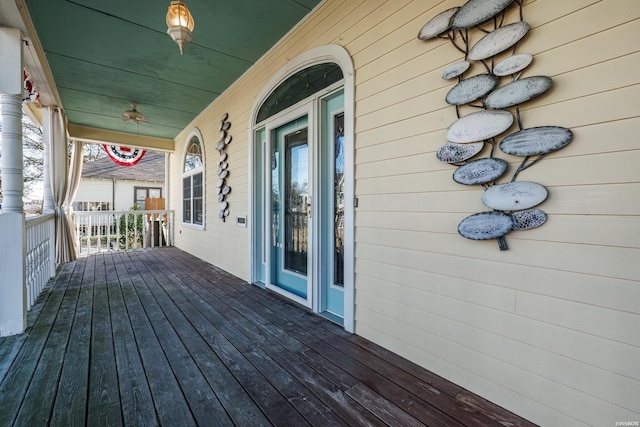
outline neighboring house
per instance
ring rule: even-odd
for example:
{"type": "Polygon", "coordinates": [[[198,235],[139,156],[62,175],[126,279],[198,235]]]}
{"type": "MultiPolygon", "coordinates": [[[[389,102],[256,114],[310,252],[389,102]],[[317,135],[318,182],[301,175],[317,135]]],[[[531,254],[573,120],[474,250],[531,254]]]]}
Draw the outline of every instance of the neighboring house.
{"type": "Polygon", "coordinates": [[[165,159],[165,153],[148,151],[139,163],[133,166],[120,166],[107,157],[102,157],[83,165],[82,176],[76,197],[73,206],[74,211],[80,211],[113,210],[117,211],[128,210],[137,205],[144,209],[144,200],[149,197],[154,198],[164,197],[165,159]]]}

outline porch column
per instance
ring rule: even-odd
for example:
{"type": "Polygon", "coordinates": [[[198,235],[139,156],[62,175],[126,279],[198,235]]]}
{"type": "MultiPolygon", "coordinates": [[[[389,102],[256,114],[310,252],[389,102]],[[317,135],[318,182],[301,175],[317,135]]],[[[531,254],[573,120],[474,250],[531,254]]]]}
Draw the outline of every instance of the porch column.
{"type": "Polygon", "coordinates": [[[23,207],[23,187],[22,109],[23,79],[22,38],[19,30],[10,28],[0,28],[0,64],[2,69],[0,73],[0,99],[3,127],[2,134],[1,181],[3,197],[0,223],[0,337],[21,333],[26,329],[27,299],[25,265],[26,252],[25,221],[23,207]]]}

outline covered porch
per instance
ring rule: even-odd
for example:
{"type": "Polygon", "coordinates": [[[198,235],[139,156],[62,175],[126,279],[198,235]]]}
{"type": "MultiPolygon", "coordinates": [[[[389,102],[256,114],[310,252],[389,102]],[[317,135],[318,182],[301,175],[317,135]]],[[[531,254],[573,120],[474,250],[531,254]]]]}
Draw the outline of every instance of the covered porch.
{"type": "Polygon", "coordinates": [[[168,425],[317,425],[338,426],[373,425],[414,426],[421,425],[528,426],[532,424],[438,376],[279,297],[258,288],[174,247],[94,254],[64,265],[31,311],[26,333],[0,339],[0,425],[168,425]]]}
{"type": "Polygon", "coordinates": [[[165,17],[181,0],[8,0],[0,2],[0,102],[2,129],[0,253],[0,425],[59,424],[106,422],[174,425],[202,423],[270,424],[512,425],[518,422],[498,416],[495,407],[467,393],[466,389],[539,425],[606,425],[638,423],[640,386],[640,197],[640,148],[635,137],[640,122],[637,38],[640,34],[640,2],[524,0],[237,0],[233,2],[186,1],[196,24],[191,44],[177,46],[165,17]],[[100,144],[165,153],[166,211],[148,214],[167,219],[166,243],[163,222],[129,221],[129,212],[68,222],[78,164],[71,160],[69,145],[100,144]],[[22,112],[42,126],[44,146],[44,217],[24,217],[22,112]],[[532,203],[509,205],[485,204],[487,190],[513,182],[517,178],[539,189],[532,203]],[[508,247],[459,232],[467,218],[502,217],[501,231],[511,230],[508,247]],[[494,164],[505,174],[488,183],[461,186],[452,175],[468,164],[494,164]],[[449,104],[451,91],[463,91],[481,75],[492,87],[468,103],[449,104]],[[101,253],[77,260],[63,256],[61,249],[75,250],[74,228],[101,253]],[[478,148],[467,152],[463,165],[446,163],[437,153],[450,142],[478,148]],[[531,150],[502,151],[501,144],[531,134],[531,150]],[[513,87],[528,88],[504,104],[487,101],[513,87]],[[532,207],[523,230],[511,207],[532,207]],[[559,130],[562,142],[548,145],[545,128],[559,130]],[[456,25],[449,18],[475,14],[474,24],[456,25]],[[473,135],[462,140],[448,131],[455,125],[473,135]],[[416,36],[426,27],[438,34],[428,40],[416,36]],[[505,49],[470,55],[492,43],[505,49]],[[130,230],[135,251],[120,253],[127,244],[130,230]],[[38,91],[27,90],[26,73],[38,91]],[[524,82],[544,82],[538,91],[524,82]],[[491,122],[492,136],[479,131],[491,122]],[[467,70],[448,80],[451,70],[467,70]]]}
{"type": "MultiPolygon", "coordinates": [[[[175,138],[208,106],[319,4],[319,0],[280,0],[267,5],[254,0],[212,6],[206,1],[196,0],[189,3],[198,25],[194,40],[186,48],[174,32],[167,33],[167,13],[175,18],[185,6],[180,2],[141,2],[132,7],[131,2],[12,0],[0,3],[0,104],[2,127],[2,157],[0,187],[0,237],[14,244],[0,246],[0,336],[19,334],[26,328],[26,314],[58,264],[75,258],[73,247],[77,253],[85,252],[82,239],[91,240],[100,251],[120,240],[117,233],[85,233],[87,218],[80,218],[80,224],[66,221],[78,186],[81,144],[102,144],[155,151],[179,157],[184,153],[176,152],[175,138]],[[25,219],[23,200],[25,196],[21,120],[23,112],[43,129],[43,217],[25,219]],[[76,155],[69,156],[69,141],[76,155]]],[[[160,235],[159,231],[148,232],[144,229],[139,247],[160,235]]],[[[173,219],[167,222],[166,243],[172,245],[173,219]]],[[[180,192],[180,186],[166,187],[168,205],[171,196],[180,192]]],[[[168,165],[164,171],[168,179],[173,171],[168,165]]],[[[113,218],[119,219],[125,214],[114,211],[113,218]]],[[[166,217],[176,208],[167,206],[166,217]]],[[[97,229],[112,228],[99,223],[97,229]]]]}

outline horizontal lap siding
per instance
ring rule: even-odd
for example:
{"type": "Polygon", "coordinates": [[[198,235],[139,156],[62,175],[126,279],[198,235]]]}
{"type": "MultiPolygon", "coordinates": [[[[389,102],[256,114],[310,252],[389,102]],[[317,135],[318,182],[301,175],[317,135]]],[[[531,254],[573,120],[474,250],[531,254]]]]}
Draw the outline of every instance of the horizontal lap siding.
{"type": "MultiPolygon", "coordinates": [[[[84,179],[80,184],[74,201],[79,202],[106,202],[113,203],[113,184],[111,180],[98,180],[84,179]]],[[[133,194],[131,202],[133,204],[133,194]]]]}
{"type": "MultiPolygon", "coordinates": [[[[640,360],[640,206],[640,149],[636,137],[640,114],[639,54],[640,5],[635,2],[526,0],[523,15],[532,28],[517,50],[533,54],[535,60],[523,76],[548,75],[555,81],[551,92],[521,106],[524,127],[551,125],[571,127],[575,141],[520,174],[519,179],[539,182],[547,187],[550,195],[541,207],[550,217],[539,229],[508,234],[509,251],[499,252],[495,241],[475,242],[459,237],[456,225],[470,213],[488,210],[480,201],[481,189],[456,184],[452,179],[454,168],[438,161],[434,153],[445,140],[445,130],[456,119],[455,112],[443,99],[454,83],[440,78],[442,68],[463,58],[447,41],[420,42],[414,38],[421,26],[437,13],[464,1],[394,3],[396,12],[385,19],[391,26],[347,44],[356,62],[356,193],[360,203],[356,213],[356,331],[532,420],[547,425],[611,425],[622,419],[639,420],[640,360]]],[[[518,167],[519,158],[502,155],[509,163],[510,174],[518,167]]],[[[484,72],[477,65],[468,75],[484,72]]]]}
{"type": "MultiPolygon", "coordinates": [[[[176,152],[171,156],[170,173],[172,208],[177,211],[176,232],[176,246],[218,266],[241,278],[249,280],[248,261],[249,252],[248,241],[249,228],[235,227],[236,216],[249,215],[249,150],[248,141],[251,110],[260,92],[270,79],[275,74],[293,58],[302,53],[317,46],[340,42],[342,35],[364,16],[370,12],[370,8],[383,1],[355,0],[347,2],[327,2],[301,23],[290,35],[278,44],[252,68],[248,71],[192,122],[176,139],[176,152]],[[204,231],[181,226],[182,204],[182,178],[181,173],[185,140],[194,127],[199,128],[205,143],[206,169],[206,227],[204,231]],[[219,154],[215,147],[219,138],[220,116],[227,111],[232,125],[229,131],[233,138],[227,149],[230,174],[226,181],[232,190],[228,198],[230,214],[225,223],[218,218],[219,206],[216,193],[217,176],[216,171],[219,154]]],[[[253,218],[248,218],[249,225],[253,218]]]]}
{"type": "MultiPolygon", "coordinates": [[[[441,11],[462,4],[463,0],[382,0],[338,1],[327,1],[206,110],[176,140],[176,154],[171,156],[172,207],[181,215],[181,156],[190,127],[198,126],[205,140],[207,171],[207,227],[205,232],[178,226],[177,245],[241,277],[248,278],[248,228],[235,228],[235,216],[249,213],[248,137],[251,107],[270,78],[292,58],[312,48],[333,42],[345,46],[355,63],[356,99],[356,332],[521,415],[544,425],[612,425],[617,421],[640,419],[636,398],[640,393],[640,264],[640,172],[640,150],[636,135],[640,122],[640,79],[636,73],[640,62],[640,3],[611,0],[525,0],[524,17],[532,28],[517,50],[535,55],[524,76],[551,75],[554,87],[546,94],[521,106],[524,127],[556,125],[572,128],[575,140],[567,147],[551,154],[518,177],[546,185],[550,195],[541,207],[550,217],[539,229],[508,234],[509,251],[500,252],[495,241],[477,242],[460,238],[456,225],[470,213],[487,210],[480,200],[481,189],[457,184],[451,179],[454,169],[434,157],[456,115],[443,99],[454,83],[440,78],[442,68],[463,58],[446,40],[418,41],[415,37],[424,23],[441,11]],[[217,218],[218,204],[215,194],[219,116],[227,110],[234,140],[229,147],[231,216],[225,224],[217,218]]],[[[508,161],[511,173],[518,166],[518,158],[500,155],[508,161]]],[[[477,64],[468,75],[484,72],[477,64]]],[[[517,13],[514,9],[508,17],[511,22],[517,13]]]]}

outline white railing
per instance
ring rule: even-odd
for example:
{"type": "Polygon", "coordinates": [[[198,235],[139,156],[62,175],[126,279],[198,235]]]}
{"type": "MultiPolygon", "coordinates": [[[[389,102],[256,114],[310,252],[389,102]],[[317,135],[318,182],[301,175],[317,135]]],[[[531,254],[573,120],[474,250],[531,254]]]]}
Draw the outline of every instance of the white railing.
{"type": "Polygon", "coordinates": [[[34,217],[28,217],[26,220],[26,265],[27,309],[31,308],[46,285],[50,278],[54,276],[56,271],[55,254],[55,223],[54,221],[55,215],[53,213],[34,217]]]}
{"type": "Polygon", "coordinates": [[[74,212],[73,214],[77,237],[76,246],[80,255],[89,253],[136,249],[142,248],[172,246],[173,238],[174,211],[164,210],[133,210],[129,211],[104,211],[74,212]]]}

